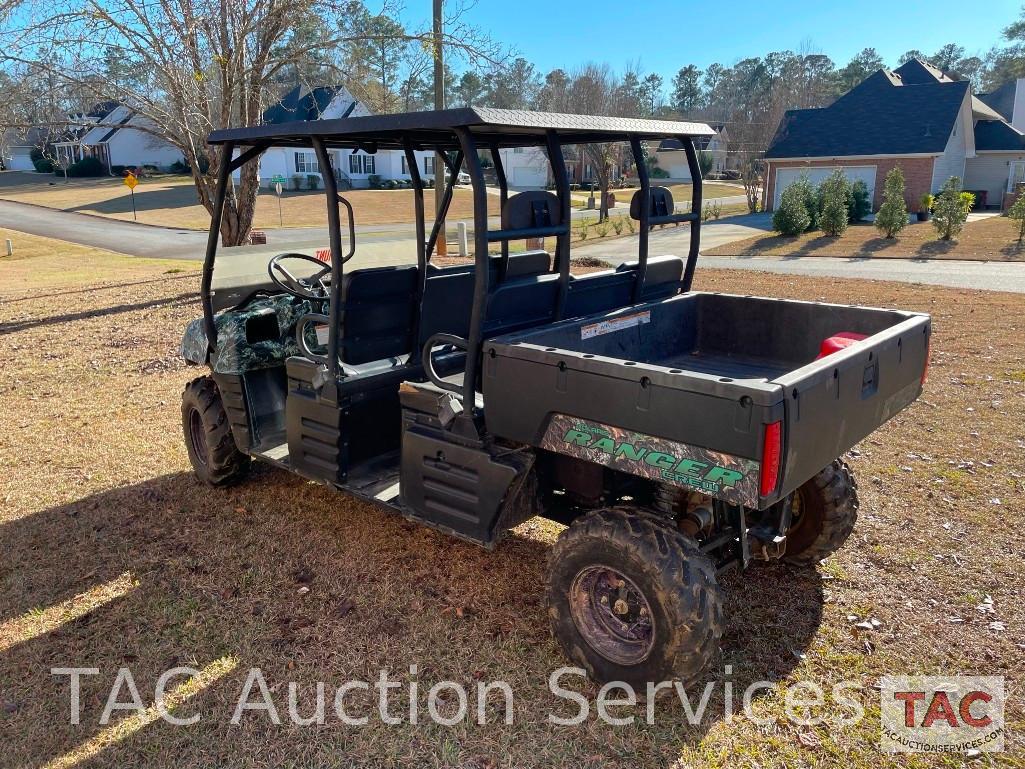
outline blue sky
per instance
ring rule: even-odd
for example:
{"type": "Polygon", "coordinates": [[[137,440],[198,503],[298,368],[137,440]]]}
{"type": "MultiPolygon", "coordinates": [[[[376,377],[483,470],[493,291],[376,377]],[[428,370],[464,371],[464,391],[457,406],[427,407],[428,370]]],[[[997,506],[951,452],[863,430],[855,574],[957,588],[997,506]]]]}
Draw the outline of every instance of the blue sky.
{"type": "MultiPolygon", "coordinates": [[[[1001,30],[1019,15],[1023,0],[989,0],[967,3],[962,0],[863,0],[859,2],[764,0],[631,2],[602,0],[480,0],[468,13],[473,23],[516,49],[543,72],[559,67],[570,70],[586,61],[606,61],[619,71],[630,62],[638,62],[644,72],[659,72],[667,79],[681,67],[692,62],[701,68],[717,61],[727,66],[740,59],[777,50],[800,50],[802,46],[825,54],[841,65],[864,47],[875,47],[891,66],[907,49],[916,48],[928,53],[951,41],[979,56],[1001,40],[1001,30]]],[[[429,20],[430,0],[406,0],[406,15],[429,20]]]]}

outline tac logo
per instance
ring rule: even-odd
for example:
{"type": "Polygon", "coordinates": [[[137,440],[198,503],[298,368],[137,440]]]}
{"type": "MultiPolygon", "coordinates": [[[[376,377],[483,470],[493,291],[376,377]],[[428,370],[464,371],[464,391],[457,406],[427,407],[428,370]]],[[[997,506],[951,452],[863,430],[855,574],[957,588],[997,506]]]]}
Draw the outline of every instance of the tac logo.
{"type": "Polygon", "coordinates": [[[951,677],[919,676],[915,677],[884,677],[880,683],[882,728],[881,747],[888,752],[951,752],[966,753],[1003,751],[1004,741],[1004,679],[1000,677],[951,677]]]}

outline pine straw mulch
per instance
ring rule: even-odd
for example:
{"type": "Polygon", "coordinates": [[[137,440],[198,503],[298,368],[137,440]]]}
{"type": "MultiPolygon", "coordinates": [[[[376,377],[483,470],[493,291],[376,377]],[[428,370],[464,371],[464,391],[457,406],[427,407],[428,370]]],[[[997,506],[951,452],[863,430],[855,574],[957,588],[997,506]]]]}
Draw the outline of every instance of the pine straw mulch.
{"type": "MultiPolygon", "coordinates": [[[[182,364],[177,351],[183,326],[198,314],[196,274],[95,252],[74,257],[91,290],[74,292],[62,276],[70,258],[53,255],[0,263],[0,388],[6,425],[0,435],[0,706],[5,766],[161,767],[266,766],[467,767],[926,766],[944,759],[879,753],[876,681],[884,674],[945,672],[1008,676],[1008,748],[1022,756],[1020,672],[1025,661],[1021,591],[1025,497],[1025,326],[1020,295],[723,271],[699,271],[699,288],[926,310],[936,318],[931,375],[923,398],[856,448],[848,458],[860,480],[862,515],[849,545],[814,571],[762,567],[724,578],[729,620],[722,650],[738,697],[750,681],[859,681],[869,717],[853,727],[798,727],[786,721],[778,691],[759,694],[755,707],[770,725],[724,718],[720,686],[703,727],[687,727],[680,705],[659,704],[655,726],[643,725],[644,706],[615,711],[640,717],[632,727],[608,727],[592,718],[582,728],[551,725],[547,714],[571,715],[576,708],[548,693],[547,675],[565,663],[548,631],[543,602],[545,559],[560,527],[538,519],[527,522],[491,554],[286,473],[258,467],[247,484],[214,491],[192,477],[180,433],[179,396],[185,382],[202,372],[182,364]],[[188,728],[132,717],[104,728],[97,723],[118,668],[129,666],[148,705],[159,673],[178,664],[204,671],[179,713],[203,718],[188,728]],[[423,701],[430,684],[446,679],[464,682],[507,680],[515,692],[514,725],[505,726],[496,710],[481,727],[472,718],[450,729],[429,723],[423,701]],[[420,725],[383,726],[376,714],[376,692],[347,698],[350,714],[372,716],[365,727],[343,726],[331,713],[331,692],[347,679],[374,681],[382,667],[408,682],[410,664],[418,665],[420,725]],[[263,713],[248,713],[239,726],[228,726],[247,672],[261,666],[286,724],[273,727],[263,713]],[[301,728],[287,724],[287,681],[301,683],[301,714],[312,711],[314,681],[328,682],[327,726],[301,728]],[[69,725],[67,680],[49,674],[59,666],[99,667],[101,675],[83,678],[82,725],[69,725]],[[30,267],[49,277],[33,283],[30,267]],[[856,627],[875,618],[875,630],[856,627]]],[[[392,713],[405,713],[407,685],[393,694],[392,713]]],[[[831,722],[848,711],[826,707],[831,722]]]]}

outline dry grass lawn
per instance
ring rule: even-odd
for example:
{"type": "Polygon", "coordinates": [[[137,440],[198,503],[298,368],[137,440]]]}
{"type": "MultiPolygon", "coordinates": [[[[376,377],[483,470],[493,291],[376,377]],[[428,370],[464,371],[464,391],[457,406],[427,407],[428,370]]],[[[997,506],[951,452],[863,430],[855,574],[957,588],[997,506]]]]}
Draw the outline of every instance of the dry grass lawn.
{"type": "MultiPolygon", "coordinates": [[[[923,398],[860,445],[848,458],[860,480],[862,515],[848,546],[813,571],[768,566],[724,577],[728,621],[722,654],[737,693],[761,678],[778,684],[755,699],[761,726],[739,716],[725,720],[720,686],[702,728],[687,726],[680,705],[658,704],[655,726],[643,725],[644,707],[614,709],[615,714],[641,717],[633,726],[611,727],[592,718],[582,727],[554,726],[546,716],[576,711],[547,691],[547,675],[565,663],[549,633],[542,601],[545,560],[560,527],[538,519],[527,522],[491,554],[284,472],[258,467],[245,485],[215,490],[201,486],[191,475],[180,432],[179,394],[198,372],[178,358],[181,330],[199,311],[191,263],[174,266],[37,241],[12,260],[0,258],[0,390],[6,418],[0,441],[0,726],[4,767],[463,767],[849,767],[960,766],[961,757],[889,756],[879,752],[876,681],[886,673],[973,673],[1008,677],[1008,764],[1023,758],[1021,676],[1025,655],[1021,578],[1025,543],[1025,332],[1021,296],[871,282],[699,270],[699,288],[926,310],[936,319],[930,377],[923,398]],[[381,667],[408,683],[409,665],[417,664],[421,724],[381,725],[374,702],[357,692],[347,700],[350,715],[371,715],[369,726],[344,726],[330,714],[324,727],[273,726],[264,713],[247,713],[238,727],[228,725],[249,668],[260,666],[286,723],[288,681],[299,682],[303,716],[313,710],[313,684],[375,679],[381,667]],[[428,686],[445,678],[463,682],[506,680],[515,692],[514,724],[464,722],[448,729],[428,722],[424,700],[428,686]],[[779,693],[785,684],[810,679],[828,688],[845,678],[859,682],[868,717],[856,726],[795,726],[784,718],[779,693]],[[178,664],[203,671],[187,689],[171,687],[173,714],[202,716],[193,726],[172,727],[154,716],[116,713],[111,726],[97,724],[118,668],[128,666],[148,707],[158,674],[178,664]],[[68,680],[49,673],[60,666],[96,667],[102,673],[82,679],[82,724],[69,724],[68,680]],[[873,631],[855,626],[867,618],[880,621],[873,631]]],[[[405,713],[408,684],[393,693],[392,714],[405,713]]],[[[972,765],[992,765],[985,754],[972,765]]]]}
{"type": "Polygon", "coordinates": [[[785,237],[771,232],[717,247],[706,252],[710,255],[733,256],[818,256],[864,258],[958,259],[996,261],[1025,261],[1025,247],[1018,244],[1015,223],[1004,217],[993,217],[967,223],[963,231],[956,241],[945,241],[938,239],[935,228],[931,222],[910,224],[893,239],[887,239],[871,224],[862,224],[850,227],[842,236],[834,237],[818,232],[807,233],[796,237],[785,237]]]}
{"type": "MultiPolygon", "coordinates": [[[[66,185],[60,179],[53,185],[46,183],[8,187],[0,191],[1,198],[63,210],[131,221],[133,217],[130,192],[119,179],[72,180],[66,185]]],[[[158,177],[141,180],[134,193],[139,222],[154,225],[204,230],[209,228],[210,215],[197,201],[195,188],[189,177],[158,177]]],[[[353,206],[357,223],[363,225],[406,223],[413,222],[413,196],[411,190],[354,190],[344,193],[353,206]]],[[[323,190],[315,191],[284,191],[281,201],[281,221],[284,227],[326,226],[326,198],[323,190]]],[[[262,190],[258,198],[254,226],[258,229],[271,229],[279,227],[278,199],[272,191],[262,190]]],[[[469,189],[456,189],[450,211],[449,220],[472,219],[472,195],[469,189]]],[[[498,199],[489,195],[493,215],[498,213],[498,199]]],[[[428,190],[428,209],[433,199],[433,190],[428,190]]]]}

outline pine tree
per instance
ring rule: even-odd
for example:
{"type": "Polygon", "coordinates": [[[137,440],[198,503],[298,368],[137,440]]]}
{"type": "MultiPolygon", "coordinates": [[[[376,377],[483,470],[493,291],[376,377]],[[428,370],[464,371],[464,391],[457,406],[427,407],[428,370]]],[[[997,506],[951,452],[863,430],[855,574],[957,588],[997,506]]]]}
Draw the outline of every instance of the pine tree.
{"type": "Polygon", "coordinates": [[[820,189],[822,201],[820,220],[821,229],[828,235],[839,236],[847,229],[848,223],[850,203],[852,198],[851,185],[842,171],[837,169],[823,182],[820,189]]]}
{"type": "Polygon", "coordinates": [[[932,220],[942,240],[949,240],[956,237],[961,231],[967,219],[968,211],[962,201],[961,179],[957,177],[951,177],[944,185],[935,200],[932,220]]]}
{"type": "Polygon", "coordinates": [[[904,177],[900,167],[896,166],[886,176],[884,187],[883,202],[876,216],[875,226],[886,234],[886,238],[892,238],[908,224],[908,212],[904,197],[905,191],[904,177]]]}

